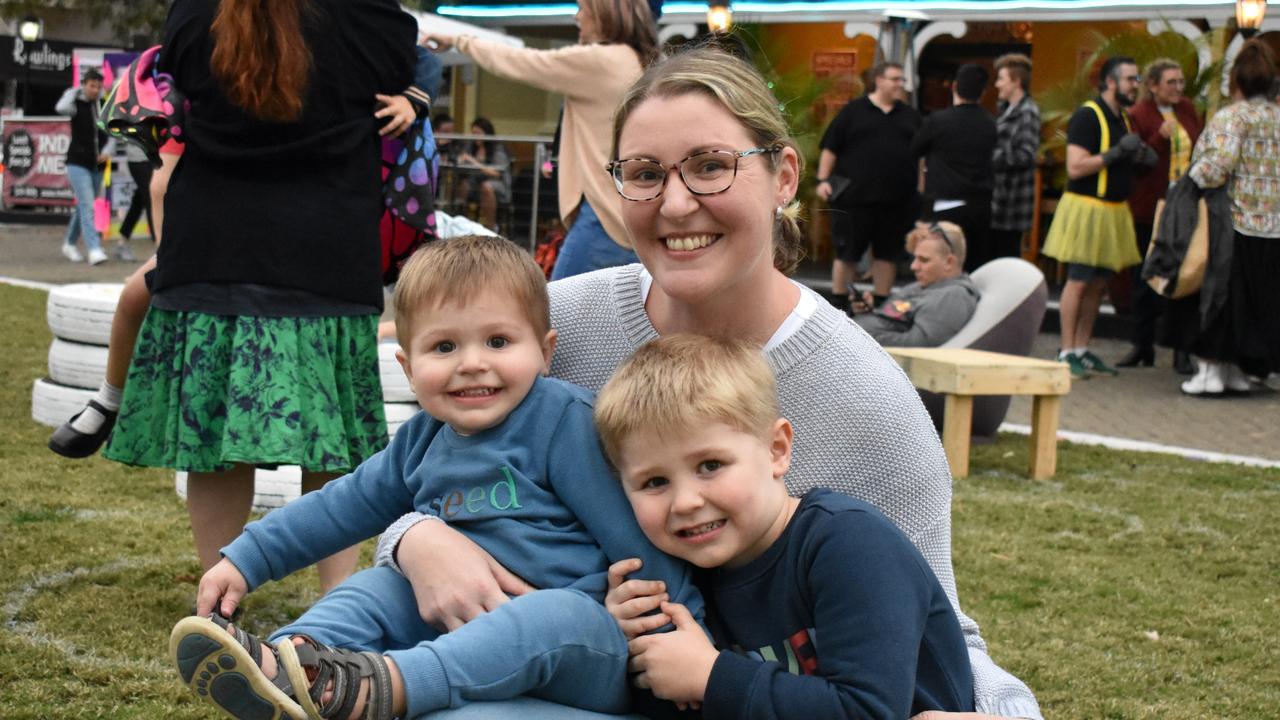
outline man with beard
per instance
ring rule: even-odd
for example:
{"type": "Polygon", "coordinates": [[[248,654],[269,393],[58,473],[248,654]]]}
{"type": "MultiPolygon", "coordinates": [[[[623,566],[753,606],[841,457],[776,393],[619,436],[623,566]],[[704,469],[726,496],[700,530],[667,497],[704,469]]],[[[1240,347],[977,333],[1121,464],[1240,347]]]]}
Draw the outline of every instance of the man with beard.
{"type": "Polygon", "coordinates": [[[1133,190],[1136,169],[1155,165],[1157,153],[1132,132],[1125,108],[1135,103],[1140,81],[1138,67],[1131,57],[1117,56],[1106,59],[1101,69],[1098,96],[1084,103],[1072,116],[1068,124],[1066,161],[1068,184],[1055,212],[1043,253],[1067,265],[1067,280],[1060,298],[1061,345],[1058,359],[1069,364],[1074,377],[1084,379],[1092,373],[1118,373],[1087,349],[1109,276],[1141,262],[1127,199],[1133,190]]]}

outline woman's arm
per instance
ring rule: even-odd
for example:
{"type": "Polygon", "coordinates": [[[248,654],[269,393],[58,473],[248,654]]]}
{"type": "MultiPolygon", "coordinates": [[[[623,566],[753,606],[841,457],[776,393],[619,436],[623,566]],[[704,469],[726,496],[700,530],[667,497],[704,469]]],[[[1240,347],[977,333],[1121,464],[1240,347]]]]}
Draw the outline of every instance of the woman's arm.
{"type": "Polygon", "coordinates": [[[1189,173],[1197,185],[1203,189],[1220,187],[1226,183],[1239,161],[1242,131],[1231,108],[1227,108],[1214,116],[1197,143],[1189,173]]]}

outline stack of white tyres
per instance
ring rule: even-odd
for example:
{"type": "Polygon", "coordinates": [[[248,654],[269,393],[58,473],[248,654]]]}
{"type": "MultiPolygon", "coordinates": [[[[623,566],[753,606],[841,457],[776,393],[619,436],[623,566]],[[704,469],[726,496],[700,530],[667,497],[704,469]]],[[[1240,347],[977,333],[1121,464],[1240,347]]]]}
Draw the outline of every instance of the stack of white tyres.
{"type": "MultiPolygon", "coordinates": [[[[48,377],[35,380],[32,393],[32,418],[43,425],[56,428],[81,410],[98,389],[104,377],[111,324],[123,285],[106,283],[87,283],[60,286],[50,291],[47,307],[48,324],[54,336],[48,355],[48,377]]],[[[388,429],[391,435],[419,409],[394,354],[398,346],[394,343],[380,344],[380,367],[388,429]]],[[[273,470],[257,469],[255,480],[255,509],[266,510],[280,506],[299,495],[301,472],[297,466],[284,466],[273,470]]],[[[186,497],[186,473],[177,472],[175,484],[178,495],[186,497]]]]}
{"type": "Polygon", "coordinates": [[[60,286],[50,291],[47,304],[47,322],[54,336],[48,355],[48,376],[34,381],[32,393],[32,418],[38,422],[49,427],[57,427],[79,412],[96,393],[104,377],[112,317],[123,285],[107,283],[84,283],[60,286]]]}

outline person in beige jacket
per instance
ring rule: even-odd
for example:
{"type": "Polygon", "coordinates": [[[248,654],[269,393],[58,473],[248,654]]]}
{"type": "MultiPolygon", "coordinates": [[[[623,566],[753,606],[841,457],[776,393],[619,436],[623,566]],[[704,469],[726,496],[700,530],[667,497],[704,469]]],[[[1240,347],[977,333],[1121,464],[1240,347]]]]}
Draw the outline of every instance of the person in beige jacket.
{"type": "Polygon", "coordinates": [[[558,164],[559,213],[569,230],[559,254],[551,279],[558,279],[602,268],[638,262],[622,222],[614,184],[604,168],[609,159],[613,112],[625,90],[658,54],[655,19],[647,0],[580,0],[576,19],[579,29],[579,44],[552,50],[521,48],[466,35],[425,34],[419,42],[438,52],[455,48],[491,73],[565,96],[558,164]]]}

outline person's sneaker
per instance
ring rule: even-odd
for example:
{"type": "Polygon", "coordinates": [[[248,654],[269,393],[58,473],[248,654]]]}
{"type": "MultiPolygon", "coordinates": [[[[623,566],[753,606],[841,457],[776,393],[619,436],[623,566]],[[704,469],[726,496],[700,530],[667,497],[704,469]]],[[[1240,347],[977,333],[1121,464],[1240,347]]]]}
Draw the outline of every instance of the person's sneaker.
{"type": "Polygon", "coordinates": [[[1086,350],[1080,357],[1082,363],[1090,372],[1114,375],[1118,375],[1120,371],[1107,365],[1102,359],[1090,351],[1086,350]]]}
{"type": "Polygon", "coordinates": [[[1065,362],[1069,367],[1072,377],[1076,379],[1087,379],[1091,376],[1089,370],[1085,365],[1079,356],[1072,354],[1058,357],[1058,362],[1065,362]]]}
{"type": "Polygon", "coordinates": [[[137,262],[137,258],[130,246],[127,242],[122,241],[117,243],[113,249],[113,254],[116,259],[125,262],[137,262]]]}
{"type": "Polygon", "coordinates": [[[109,258],[105,252],[99,248],[89,249],[88,256],[88,263],[95,266],[107,262],[109,258]]]}
{"type": "Polygon", "coordinates": [[[1222,381],[1225,391],[1236,393],[1248,393],[1252,390],[1250,382],[1245,373],[1237,366],[1233,363],[1223,363],[1222,381]]]}
{"type": "Polygon", "coordinates": [[[1198,361],[1198,371],[1195,376],[1181,384],[1180,388],[1184,394],[1196,396],[1217,396],[1223,394],[1224,386],[1221,367],[1218,363],[1203,361],[1198,361]]]}
{"type": "Polygon", "coordinates": [[[63,243],[61,251],[65,258],[72,262],[80,262],[84,261],[84,257],[75,245],[70,245],[63,243]]]}

